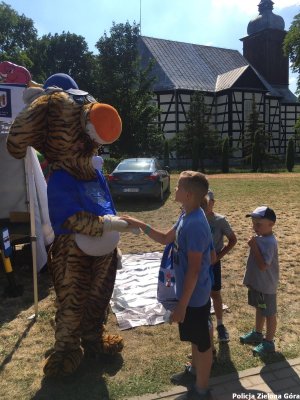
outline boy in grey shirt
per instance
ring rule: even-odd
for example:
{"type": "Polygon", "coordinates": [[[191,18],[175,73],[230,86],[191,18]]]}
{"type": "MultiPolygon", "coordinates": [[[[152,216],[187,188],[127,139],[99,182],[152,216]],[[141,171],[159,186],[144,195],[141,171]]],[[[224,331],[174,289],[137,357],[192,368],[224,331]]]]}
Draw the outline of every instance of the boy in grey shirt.
{"type": "Polygon", "coordinates": [[[276,294],[279,277],[279,270],[277,241],[272,230],[276,220],[275,212],[271,208],[264,206],[256,208],[251,214],[247,214],[246,217],[252,217],[253,228],[256,235],[252,236],[248,241],[250,250],[247,262],[245,275],[242,283],[248,287],[248,304],[256,308],[256,323],[255,329],[240,337],[241,343],[254,344],[258,344],[253,350],[254,355],[263,355],[275,351],[274,339],[277,321],[276,316],[277,309],[276,298],[276,294]],[[266,320],[266,336],[264,340],[262,331],[266,320]]]}
{"type": "Polygon", "coordinates": [[[214,194],[210,189],[207,196],[208,198],[208,204],[206,212],[206,216],[209,223],[212,235],[214,247],[216,252],[217,258],[215,263],[213,264],[212,269],[214,281],[212,288],[211,294],[217,322],[217,326],[218,338],[220,342],[229,342],[229,334],[223,323],[223,314],[222,303],[221,288],[222,284],[221,279],[221,259],[234,247],[237,242],[237,238],[225,216],[219,214],[213,211],[215,203],[214,194]],[[228,240],[225,246],[224,244],[224,236],[228,240]]]}

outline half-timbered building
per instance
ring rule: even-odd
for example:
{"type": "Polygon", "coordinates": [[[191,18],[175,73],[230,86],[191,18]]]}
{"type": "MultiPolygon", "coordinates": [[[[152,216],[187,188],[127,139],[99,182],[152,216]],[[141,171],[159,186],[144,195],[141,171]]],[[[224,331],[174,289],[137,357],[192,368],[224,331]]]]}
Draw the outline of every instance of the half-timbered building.
{"type": "Polygon", "coordinates": [[[289,89],[289,64],[288,59],[283,53],[282,46],[286,32],[283,18],[273,13],[273,2],[269,0],[261,0],[259,4],[259,16],[248,23],[247,36],[241,39],[243,43],[243,55],[237,50],[227,49],[141,36],[139,44],[139,50],[143,64],[147,65],[151,59],[154,64],[152,72],[155,77],[154,89],[155,96],[154,100],[157,104],[160,110],[159,124],[167,139],[171,138],[184,129],[187,119],[191,96],[196,90],[204,93],[211,125],[219,132],[222,138],[228,136],[237,158],[243,155],[243,137],[249,115],[251,111],[253,99],[266,130],[272,134],[269,144],[269,152],[280,155],[285,154],[288,139],[294,135],[294,126],[300,115],[300,104],[295,96],[289,89]]]}

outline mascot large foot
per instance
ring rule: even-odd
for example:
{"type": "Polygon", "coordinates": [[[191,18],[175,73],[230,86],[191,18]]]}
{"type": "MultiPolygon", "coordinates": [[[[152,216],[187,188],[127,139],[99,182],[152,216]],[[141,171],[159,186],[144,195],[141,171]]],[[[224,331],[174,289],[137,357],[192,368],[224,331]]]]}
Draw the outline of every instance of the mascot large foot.
{"type": "Polygon", "coordinates": [[[104,354],[109,355],[114,355],[122,351],[124,344],[122,337],[118,335],[107,334],[103,334],[103,336],[97,342],[93,342],[84,340],[82,342],[82,346],[84,350],[84,355],[87,357],[96,358],[99,356],[104,354]]]}
{"type": "Polygon", "coordinates": [[[76,349],[76,350],[65,352],[55,352],[50,355],[47,359],[44,368],[44,372],[47,377],[61,377],[68,376],[75,372],[79,366],[83,357],[83,353],[81,349],[76,349]]]}

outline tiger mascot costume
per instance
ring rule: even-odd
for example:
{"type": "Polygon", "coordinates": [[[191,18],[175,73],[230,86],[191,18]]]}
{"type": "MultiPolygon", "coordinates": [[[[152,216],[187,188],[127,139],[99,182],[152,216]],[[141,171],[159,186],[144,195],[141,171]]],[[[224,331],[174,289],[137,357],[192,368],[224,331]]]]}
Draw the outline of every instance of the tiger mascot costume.
{"type": "Polygon", "coordinates": [[[57,305],[54,352],[47,358],[44,368],[45,375],[54,377],[71,375],[78,367],[84,355],[115,354],[123,349],[123,339],[118,335],[105,333],[105,318],[114,287],[118,260],[117,247],[120,232],[127,231],[127,222],[118,220],[105,179],[92,165],[92,157],[101,145],[111,143],[118,139],[121,132],[121,120],[117,112],[113,107],[98,102],[87,93],[80,91],[72,78],[64,74],[54,74],[44,88],[25,88],[23,97],[27,105],[18,115],[12,125],[7,140],[7,147],[10,154],[17,159],[25,158],[27,146],[31,146],[44,155],[48,161],[52,172],[48,184],[48,199],[50,219],[55,233],[55,238],[48,255],[48,265],[54,284],[57,305]]]}

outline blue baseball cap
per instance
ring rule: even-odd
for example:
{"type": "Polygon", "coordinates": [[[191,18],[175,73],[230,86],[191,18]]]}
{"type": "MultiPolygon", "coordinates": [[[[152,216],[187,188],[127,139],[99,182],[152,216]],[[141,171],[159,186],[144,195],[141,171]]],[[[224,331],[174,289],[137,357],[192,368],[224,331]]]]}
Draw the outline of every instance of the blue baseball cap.
{"type": "Polygon", "coordinates": [[[88,92],[80,90],[77,84],[72,77],[64,73],[58,73],[51,75],[45,82],[43,86],[44,90],[50,87],[57,87],[62,89],[73,95],[75,95],[84,96],[88,94],[88,92]]]}

